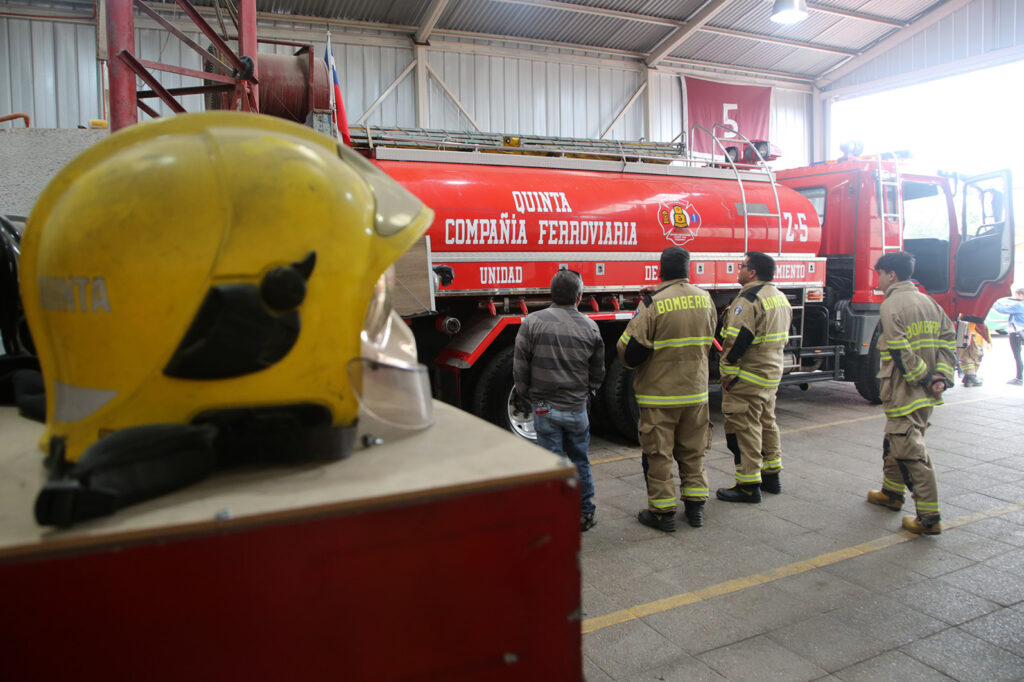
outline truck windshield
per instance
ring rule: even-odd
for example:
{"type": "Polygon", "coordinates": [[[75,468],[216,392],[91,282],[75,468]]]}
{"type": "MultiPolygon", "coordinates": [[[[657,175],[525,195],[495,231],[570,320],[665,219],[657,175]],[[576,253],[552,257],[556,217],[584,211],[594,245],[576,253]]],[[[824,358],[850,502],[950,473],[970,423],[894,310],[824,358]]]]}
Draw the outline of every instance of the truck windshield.
{"type": "Polygon", "coordinates": [[[903,239],[934,239],[950,241],[950,222],[948,199],[938,184],[910,181],[904,181],[902,185],[903,199],[904,225],[903,239]]]}

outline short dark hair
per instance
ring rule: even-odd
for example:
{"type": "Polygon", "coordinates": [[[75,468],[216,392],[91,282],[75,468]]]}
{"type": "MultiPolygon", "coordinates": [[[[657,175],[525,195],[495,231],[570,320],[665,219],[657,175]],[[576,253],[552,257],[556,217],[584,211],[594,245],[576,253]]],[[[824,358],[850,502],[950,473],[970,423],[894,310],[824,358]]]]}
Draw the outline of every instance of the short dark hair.
{"type": "Polygon", "coordinates": [[[661,279],[664,281],[675,279],[688,278],[689,274],[690,254],[688,250],[678,246],[672,246],[665,249],[660,256],[660,267],[661,279]]]}
{"type": "Polygon", "coordinates": [[[554,302],[559,305],[575,305],[579,297],[583,291],[583,283],[582,278],[577,272],[565,269],[560,269],[554,276],[551,282],[551,292],[554,302]]]}
{"type": "Polygon", "coordinates": [[[1018,286],[1013,289],[1013,293],[1016,295],[1024,295],[1024,286],[1018,286]]]}
{"type": "Polygon", "coordinates": [[[770,256],[762,252],[753,251],[749,251],[744,254],[747,260],[746,264],[748,268],[754,270],[759,281],[769,282],[773,280],[776,268],[775,260],[770,256]]]}
{"type": "Polygon", "coordinates": [[[915,259],[913,255],[905,251],[886,253],[879,258],[874,267],[875,272],[880,272],[884,270],[888,272],[894,272],[900,281],[909,280],[913,273],[915,265],[915,259]]]}

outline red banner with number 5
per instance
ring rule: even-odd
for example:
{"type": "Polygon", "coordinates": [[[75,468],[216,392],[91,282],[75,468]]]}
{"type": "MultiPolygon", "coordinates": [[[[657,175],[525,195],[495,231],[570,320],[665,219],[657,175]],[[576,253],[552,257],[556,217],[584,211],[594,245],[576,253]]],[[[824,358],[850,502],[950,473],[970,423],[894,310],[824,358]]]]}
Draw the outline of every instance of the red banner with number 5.
{"type": "MultiPolygon", "coordinates": [[[[738,131],[751,140],[768,139],[771,101],[771,87],[724,84],[685,76],[688,130],[698,125],[714,132],[728,146],[728,139],[736,137],[725,130],[712,128],[717,124],[738,131]]],[[[701,131],[692,134],[693,152],[710,153],[714,145],[709,135],[701,131]]],[[[722,150],[716,147],[715,152],[721,154],[722,150]]]]}

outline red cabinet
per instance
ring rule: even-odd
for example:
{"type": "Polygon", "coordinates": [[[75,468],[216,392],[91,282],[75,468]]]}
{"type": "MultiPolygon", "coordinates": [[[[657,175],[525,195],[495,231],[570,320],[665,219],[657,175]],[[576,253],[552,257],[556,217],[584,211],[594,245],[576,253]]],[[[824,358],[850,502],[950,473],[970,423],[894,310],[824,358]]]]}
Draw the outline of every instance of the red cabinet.
{"type": "Polygon", "coordinates": [[[573,470],[546,452],[455,409],[437,403],[438,424],[421,433],[391,440],[334,464],[227,472],[180,492],[65,531],[38,528],[31,519],[31,505],[42,476],[41,455],[33,448],[41,428],[5,410],[0,416],[6,442],[0,462],[0,679],[311,679],[391,680],[422,679],[581,679],[579,498],[573,470]]]}

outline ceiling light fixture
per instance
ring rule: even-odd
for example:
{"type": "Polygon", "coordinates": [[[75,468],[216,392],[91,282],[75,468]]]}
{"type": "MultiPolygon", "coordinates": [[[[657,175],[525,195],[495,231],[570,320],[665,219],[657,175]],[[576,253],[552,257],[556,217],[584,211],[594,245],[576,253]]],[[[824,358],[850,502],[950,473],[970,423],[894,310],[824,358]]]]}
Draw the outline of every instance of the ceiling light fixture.
{"type": "Polygon", "coordinates": [[[808,14],[808,10],[806,0],[775,0],[771,20],[778,23],[785,24],[792,24],[800,21],[806,18],[808,14]]]}

